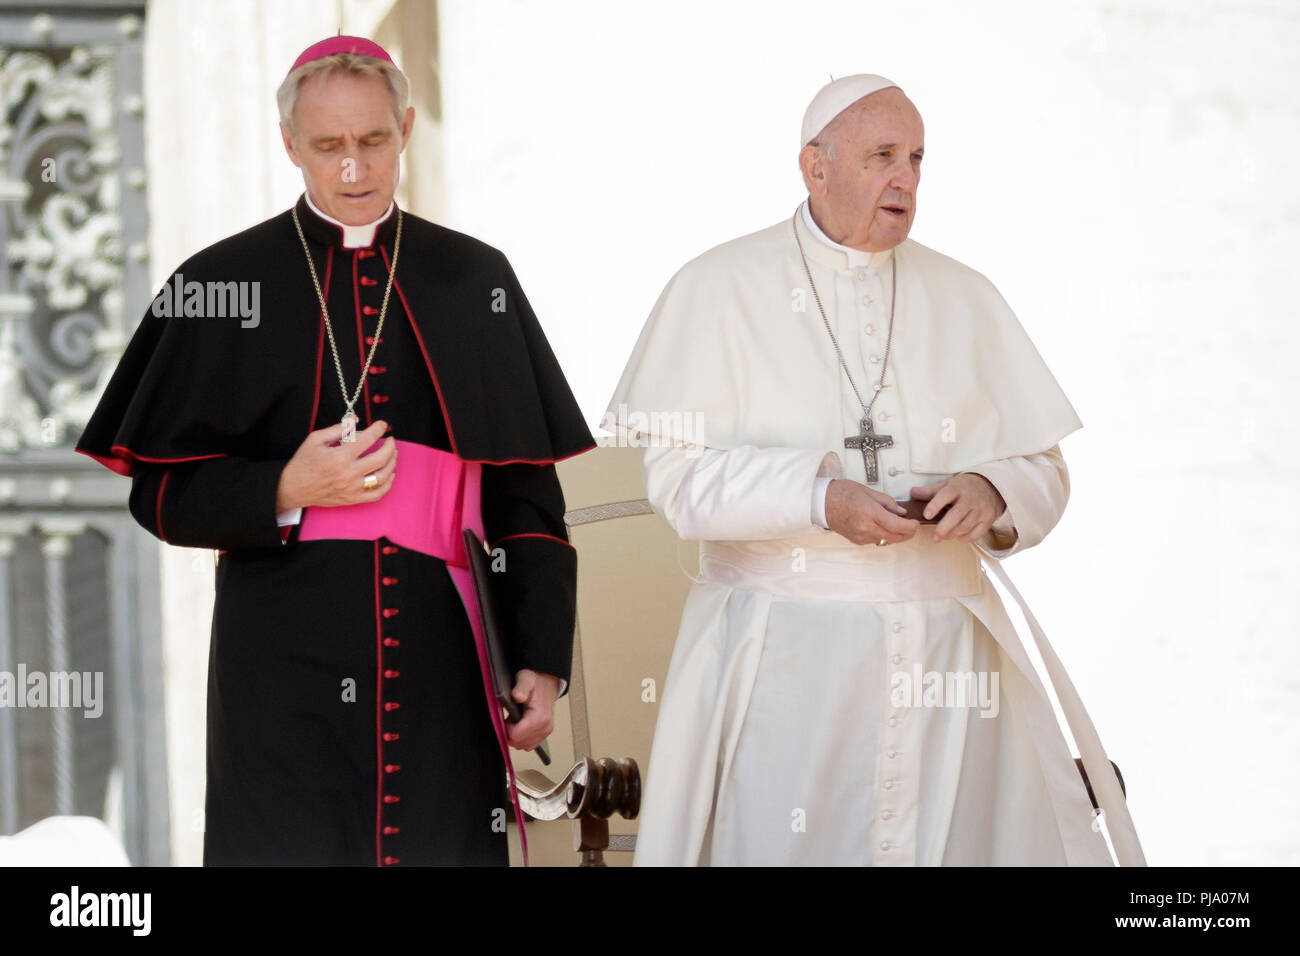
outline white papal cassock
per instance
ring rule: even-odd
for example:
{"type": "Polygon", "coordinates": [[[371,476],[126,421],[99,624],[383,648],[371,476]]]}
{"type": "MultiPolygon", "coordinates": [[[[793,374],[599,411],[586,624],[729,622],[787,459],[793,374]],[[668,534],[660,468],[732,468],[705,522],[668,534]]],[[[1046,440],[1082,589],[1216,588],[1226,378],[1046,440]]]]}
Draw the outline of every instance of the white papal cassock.
{"type": "MultiPolygon", "coordinates": [[[[701,572],[688,597],[661,701],[638,832],[636,864],[1110,865],[1112,858],[1049,698],[984,570],[989,569],[1021,600],[997,560],[1040,542],[1062,515],[1070,488],[1058,441],[1081,423],[1012,312],[984,276],[909,239],[892,251],[865,253],[835,244],[819,231],[804,205],[794,218],[712,249],[678,271],[656,304],[606,412],[605,428],[645,448],[644,473],[650,503],[685,539],[700,540],[701,572]],[[897,311],[886,385],[872,410],[876,429],[894,438],[879,454],[879,489],[902,501],[912,488],[969,470],[986,476],[1005,498],[1007,511],[979,545],[931,541],[929,525],[904,544],[858,546],[814,523],[813,495],[817,477],[866,478],[862,454],[843,449],[862,417],[808,287],[792,229],[797,226],[827,316],[863,395],[879,379],[889,325],[892,258],[897,257],[897,311]]],[[[1119,864],[1145,863],[1123,797],[1089,717],[1037,623],[1021,603],[1100,803],[1119,864]]]]}

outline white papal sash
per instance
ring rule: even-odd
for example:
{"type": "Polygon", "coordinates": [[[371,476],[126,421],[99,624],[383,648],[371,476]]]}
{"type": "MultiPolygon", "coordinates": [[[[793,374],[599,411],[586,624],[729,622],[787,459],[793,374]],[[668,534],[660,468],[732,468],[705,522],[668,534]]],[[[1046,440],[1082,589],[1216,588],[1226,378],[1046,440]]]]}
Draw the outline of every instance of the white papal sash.
{"type": "Polygon", "coordinates": [[[1123,794],[1092,720],[1042,628],[998,560],[984,548],[956,541],[933,542],[924,532],[901,544],[876,547],[855,545],[840,536],[817,533],[806,537],[761,541],[702,541],[700,545],[700,578],[720,585],[806,599],[878,602],[956,598],[980,619],[1018,671],[1017,682],[1028,690],[1029,725],[1042,765],[1070,865],[1108,865],[1111,860],[1045,688],[1027,654],[1024,643],[981,568],[981,561],[1010,593],[1025,617],[1089,778],[1119,866],[1147,865],[1123,794]]]}
{"type": "Polygon", "coordinates": [[[918,534],[906,542],[878,547],[856,545],[837,534],[816,533],[803,537],[755,541],[702,541],[700,548],[700,574],[707,580],[733,587],[758,589],[796,598],[866,602],[923,600],[977,594],[982,585],[979,561],[969,545],[954,541],[933,542],[927,534],[918,534]]]}

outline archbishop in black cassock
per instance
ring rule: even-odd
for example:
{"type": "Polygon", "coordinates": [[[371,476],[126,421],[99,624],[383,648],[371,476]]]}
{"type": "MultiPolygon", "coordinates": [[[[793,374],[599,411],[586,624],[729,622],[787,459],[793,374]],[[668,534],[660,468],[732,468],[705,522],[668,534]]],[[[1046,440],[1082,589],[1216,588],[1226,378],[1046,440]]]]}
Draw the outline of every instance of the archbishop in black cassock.
{"type": "MultiPolygon", "coordinates": [[[[166,543],[219,550],[209,666],[205,864],[506,864],[506,778],[465,607],[442,560],[387,540],[297,540],[301,524],[277,525],[279,474],[309,432],[339,423],[344,407],[316,293],[290,210],[199,252],[177,268],[181,283],[259,283],[258,318],[144,315],[76,448],[132,480],[131,511],[141,525],[166,543]]],[[[359,430],[382,418],[395,436],[482,463],[482,519],[487,542],[506,551],[506,570],[497,585],[514,667],[569,679],[577,562],[563,523],[564,503],[553,462],[593,448],[593,439],[506,257],[477,240],[404,212],[400,253],[383,333],[357,406],[359,430]]],[[[295,205],[325,294],[346,382],[354,388],[376,331],[398,220],[395,207],[365,248],[344,248],[344,231],[312,210],[304,195],[295,205]]]]}

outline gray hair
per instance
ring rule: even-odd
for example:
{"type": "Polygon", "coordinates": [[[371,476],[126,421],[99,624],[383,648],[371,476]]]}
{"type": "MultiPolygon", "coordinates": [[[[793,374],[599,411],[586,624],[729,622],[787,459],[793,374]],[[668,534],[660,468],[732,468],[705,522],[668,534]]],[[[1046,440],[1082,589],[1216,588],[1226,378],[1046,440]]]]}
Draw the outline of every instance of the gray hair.
{"type": "Polygon", "coordinates": [[[313,76],[341,72],[356,76],[375,76],[383,79],[388,88],[395,118],[400,130],[408,106],[409,96],[409,84],[404,74],[394,65],[387,61],[351,53],[336,53],[310,61],[289,74],[277,90],[276,97],[281,122],[289,133],[293,133],[292,118],[302,83],[313,76]]]}
{"type": "Polygon", "coordinates": [[[829,135],[824,131],[813,139],[809,141],[808,145],[818,148],[822,153],[826,160],[834,161],[836,157],[836,152],[834,138],[829,135]]]}
{"type": "Polygon", "coordinates": [[[817,147],[828,161],[834,161],[837,156],[837,146],[840,142],[842,131],[849,121],[865,108],[864,103],[860,101],[835,116],[827,124],[808,144],[817,147]]]}

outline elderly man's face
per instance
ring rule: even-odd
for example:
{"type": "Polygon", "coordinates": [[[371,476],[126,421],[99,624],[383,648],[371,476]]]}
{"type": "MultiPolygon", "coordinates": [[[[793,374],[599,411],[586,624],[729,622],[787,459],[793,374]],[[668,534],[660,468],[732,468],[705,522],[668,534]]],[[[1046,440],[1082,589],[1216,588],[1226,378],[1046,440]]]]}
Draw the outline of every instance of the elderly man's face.
{"type": "Polygon", "coordinates": [[[409,137],[415,112],[409,107],[400,129],[396,121],[386,83],[379,77],[337,73],[315,75],[302,84],[293,116],[295,133],[291,137],[282,129],[282,136],[291,160],[301,168],[309,195],[321,210],[347,225],[359,225],[374,221],[388,209],[399,180],[399,157],[409,137]]]}
{"type": "Polygon", "coordinates": [[[899,89],[889,88],[870,95],[854,105],[831,135],[835,157],[829,160],[817,147],[805,147],[800,157],[816,220],[829,237],[844,245],[871,252],[892,249],[908,236],[914,217],[925,131],[918,111],[899,89]]]}

